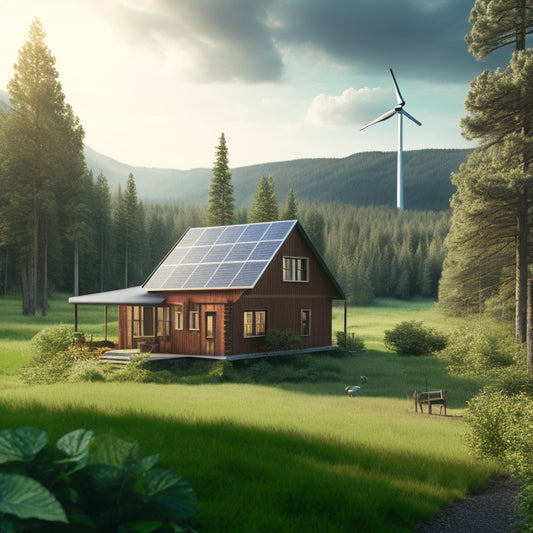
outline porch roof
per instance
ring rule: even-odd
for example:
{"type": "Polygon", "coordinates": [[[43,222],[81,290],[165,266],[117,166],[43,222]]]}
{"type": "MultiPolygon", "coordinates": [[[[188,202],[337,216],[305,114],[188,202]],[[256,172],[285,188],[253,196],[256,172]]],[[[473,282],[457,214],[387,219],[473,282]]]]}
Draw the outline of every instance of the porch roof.
{"type": "Polygon", "coordinates": [[[129,288],[103,292],[71,297],[69,299],[69,303],[74,304],[97,305],[124,305],[147,306],[159,306],[165,304],[166,298],[159,294],[151,293],[139,286],[129,288]]]}

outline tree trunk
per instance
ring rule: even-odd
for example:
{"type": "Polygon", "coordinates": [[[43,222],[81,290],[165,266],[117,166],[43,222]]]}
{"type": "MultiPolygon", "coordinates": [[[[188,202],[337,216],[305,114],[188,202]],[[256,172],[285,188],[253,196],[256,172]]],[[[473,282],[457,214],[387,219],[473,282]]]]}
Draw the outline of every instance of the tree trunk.
{"type": "Polygon", "coordinates": [[[528,289],[527,291],[528,269],[528,206],[527,197],[525,194],[522,199],[517,218],[516,264],[516,281],[515,304],[515,333],[517,342],[522,343],[526,341],[527,318],[528,289]]]}
{"type": "Polygon", "coordinates": [[[48,250],[48,238],[46,234],[44,241],[43,254],[43,288],[42,311],[42,316],[46,316],[48,308],[48,254],[47,256],[48,250]]]}
{"type": "Polygon", "coordinates": [[[530,277],[528,280],[528,293],[527,316],[527,349],[526,366],[527,374],[530,375],[533,373],[533,293],[532,295],[533,287],[533,283],[530,277]]]}

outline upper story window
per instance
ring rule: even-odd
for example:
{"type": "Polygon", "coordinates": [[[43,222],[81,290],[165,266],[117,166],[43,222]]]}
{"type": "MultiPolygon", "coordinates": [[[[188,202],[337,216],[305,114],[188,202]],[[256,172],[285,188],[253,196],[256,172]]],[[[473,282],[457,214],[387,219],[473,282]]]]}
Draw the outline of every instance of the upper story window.
{"type": "Polygon", "coordinates": [[[305,282],[309,281],[309,271],[308,266],[309,262],[308,258],[294,257],[283,257],[283,281],[296,282],[305,282]]]}

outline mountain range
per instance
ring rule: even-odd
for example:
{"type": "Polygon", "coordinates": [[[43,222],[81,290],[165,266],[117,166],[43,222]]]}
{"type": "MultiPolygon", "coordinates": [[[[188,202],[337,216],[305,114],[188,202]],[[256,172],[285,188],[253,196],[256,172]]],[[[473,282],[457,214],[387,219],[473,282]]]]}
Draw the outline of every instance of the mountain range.
{"type": "MultiPolygon", "coordinates": [[[[366,152],[354,154],[344,158],[327,158],[305,159],[259,164],[231,169],[236,203],[238,207],[250,207],[261,176],[271,174],[274,179],[278,198],[282,204],[289,188],[294,188],[297,198],[310,201],[348,203],[355,205],[396,205],[396,152],[366,152]]],[[[119,184],[124,188],[130,172],[134,175],[139,198],[145,203],[174,202],[184,205],[206,206],[213,169],[201,168],[185,170],[134,167],[117,161],[85,147],[86,164],[96,177],[100,171],[107,177],[112,192],[116,192],[119,184]]],[[[471,151],[466,149],[424,149],[404,152],[404,200],[406,209],[425,210],[443,210],[448,208],[450,198],[454,191],[450,178],[451,173],[457,171],[471,151]]]]}
{"type": "MultiPolygon", "coordinates": [[[[231,169],[235,200],[238,207],[250,207],[261,175],[273,175],[278,199],[281,205],[290,187],[294,188],[297,198],[308,201],[348,203],[355,205],[396,205],[396,152],[366,152],[353,154],[343,158],[316,158],[267,163],[241,167],[231,169]]],[[[212,173],[211,168],[197,168],[188,170],[136,167],[118,161],[95,151],[86,145],[85,154],[87,166],[96,177],[101,171],[107,178],[112,194],[117,193],[119,185],[124,188],[130,173],[134,175],[139,199],[146,203],[178,203],[182,205],[206,206],[212,173]]],[[[443,210],[448,208],[450,198],[454,191],[450,177],[467,158],[471,151],[467,149],[424,149],[404,152],[404,201],[406,209],[423,210],[443,210]]],[[[9,98],[5,91],[0,90],[0,109],[9,110],[9,98]]]]}

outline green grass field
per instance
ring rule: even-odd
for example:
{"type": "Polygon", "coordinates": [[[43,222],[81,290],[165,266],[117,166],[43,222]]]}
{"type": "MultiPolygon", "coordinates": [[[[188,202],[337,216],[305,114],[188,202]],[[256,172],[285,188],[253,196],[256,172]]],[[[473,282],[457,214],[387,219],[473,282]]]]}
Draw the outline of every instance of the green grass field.
{"type": "MultiPolygon", "coordinates": [[[[330,361],[341,366],[342,380],[331,382],[274,384],[266,386],[237,383],[193,385],[166,385],[127,383],[69,383],[28,387],[18,379],[17,370],[31,359],[29,338],[43,327],[57,323],[72,323],[73,313],[64,296],[54,299],[48,317],[21,317],[19,303],[13,298],[0,298],[0,426],[4,428],[30,424],[46,430],[54,440],[71,429],[88,426],[98,432],[113,432],[125,440],[139,440],[142,455],[161,453],[160,461],[186,478],[195,489],[199,502],[193,525],[200,531],[219,532],[352,532],[408,532],[445,505],[482,485],[501,471],[498,465],[472,459],[463,442],[464,424],[461,417],[466,402],[483,384],[482,378],[468,380],[448,375],[443,362],[431,357],[398,357],[383,347],[383,331],[404,320],[415,319],[447,331],[457,325],[444,319],[429,301],[401,302],[386,300],[371,308],[349,308],[348,326],[368,345],[366,353],[330,361]],[[449,392],[449,417],[416,414],[410,397],[415,388],[424,389],[427,381],[430,388],[446,388],[449,392]],[[358,397],[348,398],[343,391],[346,384],[359,384],[362,374],[367,378],[358,397]]],[[[103,309],[87,308],[79,318],[85,332],[102,338],[103,309]]],[[[334,330],[342,329],[343,309],[337,308],[334,317],[334,330]]]]}

